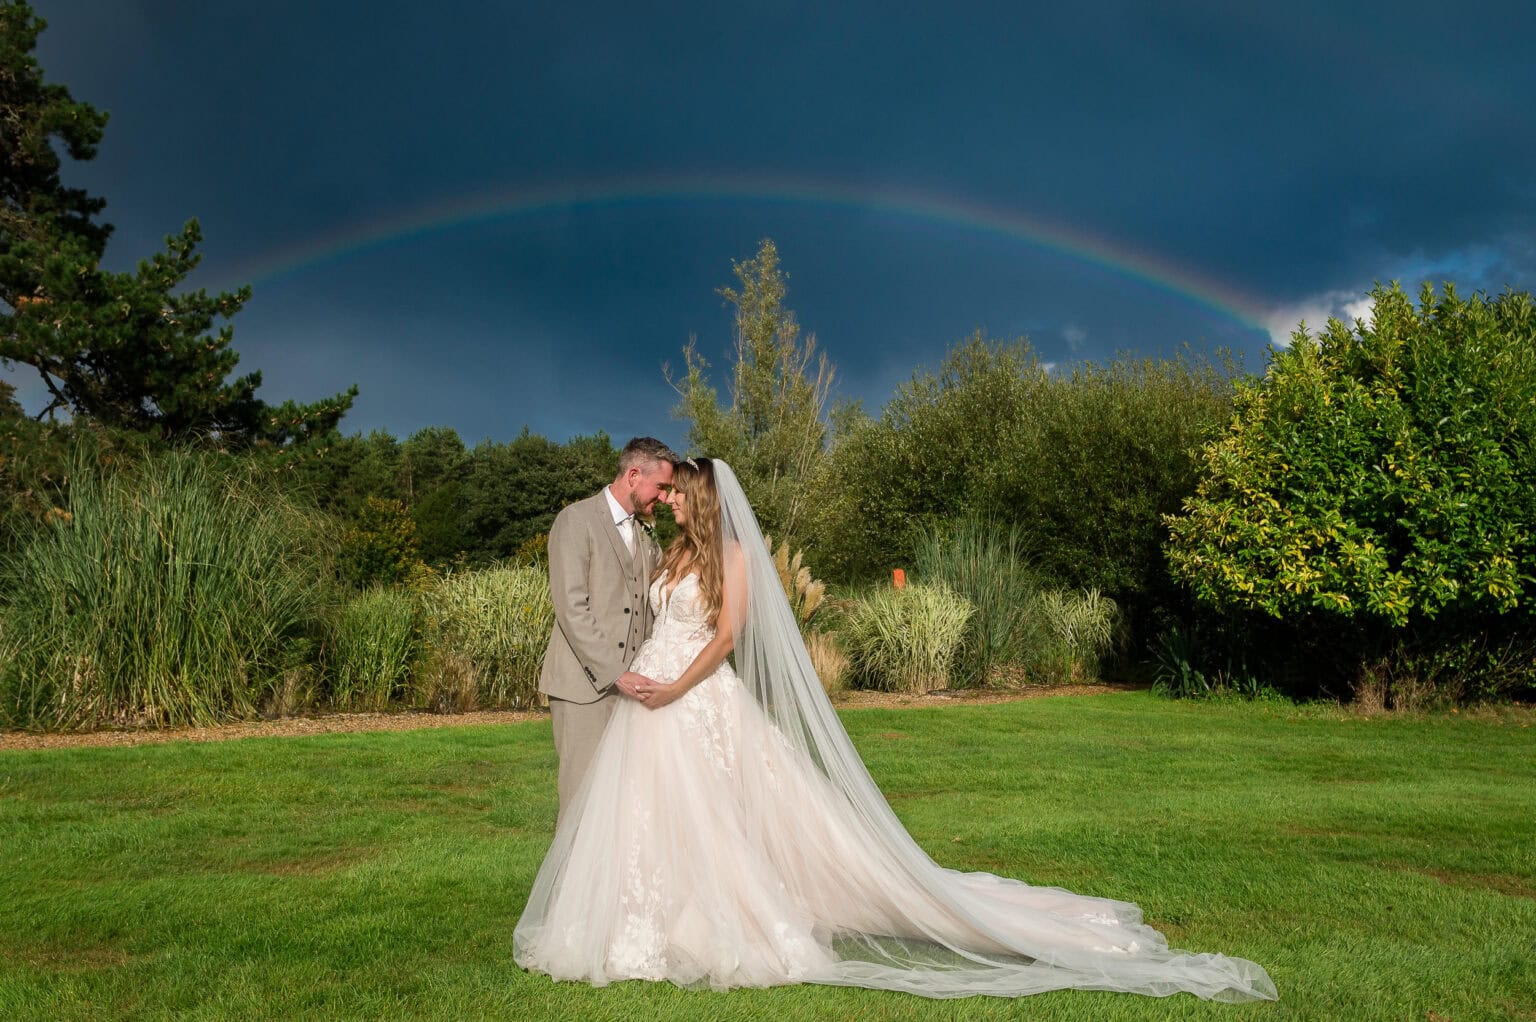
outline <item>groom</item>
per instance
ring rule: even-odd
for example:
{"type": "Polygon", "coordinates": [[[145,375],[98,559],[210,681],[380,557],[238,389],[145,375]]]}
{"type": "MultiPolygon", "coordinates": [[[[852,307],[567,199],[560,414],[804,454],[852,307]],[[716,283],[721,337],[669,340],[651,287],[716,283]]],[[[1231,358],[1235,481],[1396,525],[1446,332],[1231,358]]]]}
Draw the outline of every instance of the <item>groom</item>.
{"type": "Polygon", "coordinates": [[[630,440],[621,451],[617,478],[597,494],[565,507],[556,517],[548,539],[550,586],[556,619],[543,664],[539,687],[549,698],[559,770],[558,785],[560,812],[565,812],[579,788],[614,705],[614,690],[639,699],[635,686],[642,678],[626,669],[650,629],[651,615],[647,593],[651,573],[661,553],[646,524],[658,499],[670,488],[677,455],[659,440],[645,437],[630,440]]]}

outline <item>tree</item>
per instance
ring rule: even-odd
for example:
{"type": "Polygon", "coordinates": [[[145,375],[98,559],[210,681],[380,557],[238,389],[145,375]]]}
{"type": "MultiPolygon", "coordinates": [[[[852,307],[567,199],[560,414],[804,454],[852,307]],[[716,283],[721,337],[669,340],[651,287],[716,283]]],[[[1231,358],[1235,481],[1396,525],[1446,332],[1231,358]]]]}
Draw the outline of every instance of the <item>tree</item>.
{"type": "Polygon", "coordinates": [[[24,411],[21,405],[14,399],[14,386],[4,381],[0,381],[0,421],[13,421],[24,417],[24,411]]]}
{"type": "Polygon", "coordinates": [[[1199,479],[1198,446],[1230,416],[1233,364],[1184,353],[1174,358],[1124,359],[1051,372],[1024,338],[1000,344],[977,333],[949,351],[937,372],[920,372],[899,388],[878,419],[850,417],[836,431],[818,486],[814,522],[817,567],[835,579],[865,577],[914,564],[915,539],[973,519],[1016,529],[1032,570],[1053,586],[1103,590],[1123,609],[1134,638],[1146,638],[1151,620],[1188,596],[1170,583],[1163,547],[1166,534],[1163,516],[1178,510],[1199,479]]]}
{"type": "Polygon", "coordinates": [[[462,481],[468,467],[469,455],[462,440],[454,429],[447,427],[426,427],[413,434],[400,445],[400,488],[402,499],[413,508],[428,495],[447,484],[462,481]]]}
{"type": "Polygon", "coordinates": [[[708,364],[691,342],[684,351],[686,371],[680,380],[669,379],[681,397],[674,414],[690,422],[689,443],[694,450],[730,462],[767,530],[783,539],[799,542],[812,496],[806,483],[813,477],[825,453],[827,433],[824,417],[835,370],[824,354],[818,354],[814,335],[802,340],[793,312],[783,306],[788,287],[773,240],[764,238],[754,259],[732,265],[740,288],[724,287],[718,291],[735,309],[735,342],[730,405],[723,408],[707,376],[708,364]]]}
{"type": "Polygon", "coordinates": [[[840,579],[866,577],[911,564],[914,540],[923,531],[966,516],[1012,520],[1018,509],[998,506],[993,486],[1007,459],[1035,446],[1024,437],[1036,425],[1037,395],[1050,384],[1045,367],[1025,341],[997,344],[978,333],[949,351],[937,373],[919,372],[900,387],[878,417],[844,415],[817,487],[820,498],[815,513],[815,563],[825,573],[840,579]]]}
{"type": "Polygon", "coordinates": [[[470,468],[462,489],[463,523],[472,563],[482,564],[512,556],[528,541],[548,531],[556,514],[565,505],[592,494],[616,477],[618,453],[605,433],[575,437],[562,446],[526,429],[508,445],[485,441],[472,450],[470,468]]]}
{"type": "Polygon", "coordinates": [[[451,479],[420,497],[411,512],[420,542],[421,557],[432,565],[447,566],[466,550],[471,540],[463,526],[465,516],[464,483],[451,479]]]}
{"type": "Polygon", "coordinates": [[[350,407],[357,388],[307,406],[290,401],[272,408],[256,397],[260,373],[225,381],[238,362],[228,322],[212,333],[216,320],[231,318],[250,297],[249,287],[212,296],[203,291],[183,291],[180,287],[199,263],[200,228],[194,219],[132,273],[106,271],[100,265],[112,227],[97,221],[106,201],[61,183],[58,144],[73,161],[94,159],[108,117],[87,104],[75,101],[65,87],[47,83],[32,53],[45,24],[24,1],[0,4],[0,188],[0,298],[10,310],[0,315],[0,363],[28,365],[37,371],[51,398],[39,418],[58,412],[171,440],[210,434],[229,445],[289,445],[329,433],[350,407]]]}
{"type": "Polygon", "coordinates": [[[1169,518],[1171,568],[1204,605],[1219,610],[1255,613],[1307,630],[1331,629],[1359,667],[1408,643],[1458,644],[1464,637],[1525,634],[1532,627],[1536,593],[1536,307],[1525,292],[1462,299],[1449,283],[1440,294],[1425,284],[1418,307],[1395,285],[1373,289],[1371,320],[1348,325],[1333,319],[1318,337],[1299,328],[1289,348],[1275,352],[1263,380],[1240,388],[1232,426],[1203,450],[1204,475],[1181,515],[1169,518]]]}
{"type": "Polygon", "coordinates": [[[390,434],[380,429],[366,434],[343,435],[334,433],[326,438],[324,443],[314,445],[309,456],[292,465],[292,487],[313,501],[318,508],[345,518],[357,517],[368,497],[396,500],[401,498],[399,482],[401,459],[400,443],[390,434]]]}
{"type": "Polygon", "coordinates": [[[449,427],[426,427],[411,435],[400,447],[400,491],[416,524],[423,558],[431,564],[446,565],[466,549],[469,539],[463,528],[464,511],[463,482],[469,471],[470,456],[457,432],[449,427]]]}

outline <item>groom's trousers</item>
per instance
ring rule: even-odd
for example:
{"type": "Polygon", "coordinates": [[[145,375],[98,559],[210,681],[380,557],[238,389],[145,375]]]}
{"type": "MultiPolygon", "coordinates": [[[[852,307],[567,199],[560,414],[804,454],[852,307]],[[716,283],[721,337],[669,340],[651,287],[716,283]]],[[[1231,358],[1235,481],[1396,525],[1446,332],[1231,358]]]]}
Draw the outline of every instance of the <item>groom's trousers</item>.
{"type": "Polygon", "coordinates": [[[594,756],[597,746],[614,708],[616,699],[621,698],[615,688],[601,698],[591,703],[578,703],[549,696],[555,748],[558,759],[558,787],[559,809],[562,816],[573,802],[594,756]]]}

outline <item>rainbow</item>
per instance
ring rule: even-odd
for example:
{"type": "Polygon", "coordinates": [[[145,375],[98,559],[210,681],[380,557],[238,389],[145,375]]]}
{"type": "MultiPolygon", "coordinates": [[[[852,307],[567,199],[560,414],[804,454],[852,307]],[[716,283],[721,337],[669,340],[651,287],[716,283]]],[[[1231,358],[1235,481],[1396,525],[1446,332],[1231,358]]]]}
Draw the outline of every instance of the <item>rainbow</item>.
{"type": "Polygon", "coordinates": [[[1054,222],[1007,208],[898,186],[869,186],[822,179],[755,176],[671,176],[646,179],[588,180],[538,187],[519,187],[420,205],[365,223],[347,226],[268,252],[221,275],[235,282],[262,285],[361,253],[413,239],[481,224],[512,220],[542,213],[647,204],[727,202],[789,205],[880,215],[997,236],[1061,255],[1171,294],[1252,329],[1263,330],[1264,308],[1258,301],[1219,281],[1082,228],[1054,222]]]}

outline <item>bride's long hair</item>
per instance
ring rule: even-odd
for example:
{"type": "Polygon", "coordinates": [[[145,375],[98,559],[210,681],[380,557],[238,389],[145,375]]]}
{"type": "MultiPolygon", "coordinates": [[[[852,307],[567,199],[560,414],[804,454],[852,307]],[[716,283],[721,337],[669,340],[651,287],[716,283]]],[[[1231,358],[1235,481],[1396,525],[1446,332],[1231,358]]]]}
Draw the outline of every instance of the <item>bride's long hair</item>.
{"type": "Polygon", "coordinates": [[[700,592],[712,627],[717,627],[723,596],[723,546],[720,505],[712,459],[701,457],[677,463],[672,486],[685,496],[685,515],[676,537],[668,548],[656,572],[657,577],[667,571],[674,580],[684,571],[698,572],[700,592]]]}

